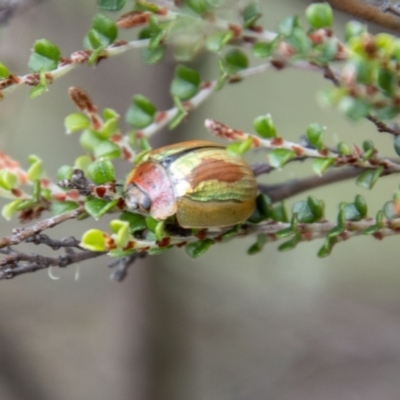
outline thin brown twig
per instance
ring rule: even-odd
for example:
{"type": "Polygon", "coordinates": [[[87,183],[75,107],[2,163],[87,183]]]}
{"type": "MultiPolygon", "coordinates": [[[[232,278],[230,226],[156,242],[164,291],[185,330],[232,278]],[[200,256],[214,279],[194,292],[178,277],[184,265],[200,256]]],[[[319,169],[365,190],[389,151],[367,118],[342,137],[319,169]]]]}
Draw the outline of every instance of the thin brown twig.
{"type": "Polygon", "coordinates": [[[81,206],[76,209],[44,220],[38,222],[30,227],[26,228],[22,228],[12,235],[7,237],[0,238],[0,248],[2,248],[18,244],[31,237],[47,229],[51,228],[64,222],[68,220],[76,218],[85,212],[84,206],[81,206]]]}
{"type": "MultiPolygon", "coordinates": [[[[278,202],[294,196],[300,193],[333,183],[353,178],[359,175],[359,174],[366,169],[354,167],[344,167],[342,168],[328,171],[322,176],[313,175],[305,178],[291,180],[285,183],[273,185],[259,184],[258,187],[261,192],[265,194],[274,202],[278,202]]],[[[386,176],[395,173],[399,173],[399,171],[390,169],[383,171],[382,176],[386,176]]]]}
{"type": "Polygon", "coordinates": [[[400,31],[400,22],[399,18],[394,15],[388,13],[381,10],[376,6],[368,3],[363,0],[328,0],[332,7],[336,9],[352,15],[358,18],[373,22],[380,25],[393,30],[400,31]]]}
{"type": "Polygon", "coordinates": [[[372,115],[368,115],[366,118],[373,123],[374,123],[377,128],[377,129],[379,132],[383,132],[391,134],[394,136],[399,136],[400,134],[400,130],[392,127],[388,125],[374,116],[372,115]]]}
{"type": "Polygon", "coordinates": [[[44,269],[54,266],[57,266],[63,268],[69,265],[104,255],[104,252],[84,251],[77,253],[63,254],[56,257],[47,257],[35,254],[30,255],[10,250],[11,254],[0,262],[0,280],[9,279],[19,275],[44,269]]]}

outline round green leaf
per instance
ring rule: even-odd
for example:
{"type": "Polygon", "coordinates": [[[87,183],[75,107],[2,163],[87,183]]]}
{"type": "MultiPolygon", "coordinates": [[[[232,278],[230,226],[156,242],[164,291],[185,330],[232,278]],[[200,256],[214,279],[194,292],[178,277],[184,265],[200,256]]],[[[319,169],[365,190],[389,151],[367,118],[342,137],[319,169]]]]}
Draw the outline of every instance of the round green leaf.
{"type": "Polygon", "coordinates": [[[245,53],[239,49],[235,48],[228,51],[229,52],[225,55],[225,59],[227,66],[228,70],[233,73],[246,68],[248,67],[248,59],[245,53]]]}
{"type": "Polygon", "coordinates": [[[133,101],[131,105],[128,109],[126,115],[126,120],[128,124],[137,129],[142,129],[149,125],[153,122],[156,111],[156,108],[152,102],[144,96],[140,95],[133,96],[133,101]]]}
{"type": "Polygon", "coordinates": [[[188,100],[198,93],[199,86],[201,81],[199,73],[195,70],[189,68],[182,65],[178,65],[175,70],[175,76],[172,82],[171,88],[171,92],[172,96],[175,96],[184,101],[188,100]]]}
{"type": "Polygon", "coordinates": [[[75,113],[68,115],[65,119],[64,124],[66,129],[66,133],[68,134],[88,128],[91,125],[87,116],[81,113],[75,113]]]}
{"type": "Polygon", "coordinates": [[[94,146],[93,152],[96,159],[108,159],[119,158],[121,155],[121,150],[118,145],[110,141],[106,140],[99,142],[95,147],[94,146]]]}
{"type": "Polygon", "coordinates": [[[308,6],[306,10],[306,17],[309,23],[312,27],[317,29],[331,26],[333,21],[333,13],[331,8],[328,3],[315,3],[308,6]]]}
{"type": "Polygon", "coordinates": [[[89,250],[97,252],[104,252],[106,249],[104,233],[102,231],[95,229],[91,229],[87,231],[86,231],[83,236],[81,242],[81,246],[86,249],[89,250]]]}
{"type": "Polygon", "coordinates": [[[272,119],[272,116],[269,114],[266,115],[257,117],[253,122],[253,124],[254,128],[259,135],[264,138],[273,138],[277,137],[276,129],[272,119]]]}
{"type": "Polygon", "coordinates": [[[112,163],[108,160],[99,160],[94,162],[88,167],[87,171],[89,178],[93,180],[97,184],[102,184],[114,181],[115,179],[114,167],[112,163]]]}
{"type": "Polygon", "coordinates": [[[205,240],[201,240],[191,243],[187,244],[185,247],[186,252],[190,257],[195,258],[196,258],[205,253],[209,248],[209,247],[215,243],[214,240],[210,239],[203,239],[205,240]]]}

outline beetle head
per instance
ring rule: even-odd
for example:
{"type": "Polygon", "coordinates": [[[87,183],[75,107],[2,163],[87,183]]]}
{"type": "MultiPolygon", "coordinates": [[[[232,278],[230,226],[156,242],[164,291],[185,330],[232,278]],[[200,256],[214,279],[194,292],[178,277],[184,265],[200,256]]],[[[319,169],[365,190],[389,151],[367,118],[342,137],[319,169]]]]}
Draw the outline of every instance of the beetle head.
{"type": "Polygon", "coordinates": [[[147,214],[150,212],[151,204],[151,200],[149,196],[138,187],[134,184],[130,184],[126,187],[125,196],[125,201],[128,208],[132,210],[138,210],[140,213],[147,214]]]}

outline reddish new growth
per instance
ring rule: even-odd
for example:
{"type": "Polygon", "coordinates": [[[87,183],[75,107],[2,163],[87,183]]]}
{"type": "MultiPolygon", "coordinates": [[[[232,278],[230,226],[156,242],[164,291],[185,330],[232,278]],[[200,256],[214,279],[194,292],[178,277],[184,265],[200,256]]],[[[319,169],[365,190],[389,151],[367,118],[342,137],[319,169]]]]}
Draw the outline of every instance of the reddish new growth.
{"type": "Polygon", "coordinates": [[[27,173],[22,169],[19,167],[19,163],[16,161],[12,159],[4,153],[0,151],[0,170],[6,169],[7,170],[14,173],[17,177],[20,185],[25,184],[29,181],[28,180],[27,173]]]}
{"type": "Polygon", "coordinates": [[[167,113],[164,111],[159,111],[161,112],[157,112],[155,116],[155,122],[158,123],[162,122],[167,116],[167,113]]]}
{"type": "Polygon", "coordinates": [[[232,32],[235,38],[237,38],[241,36],[242,30],[241,26],[236,24],[229,24],[229,28],[232,32]]]}
{"type": "Polygon", "coordinates": [[[317,30],[312,32],[308,35],[313,44],[320,44],[329,36],[327,30],[325,29],[319,29],[317,30]]]}
{"type": "Polygon", "coordinates": [[[26,75],[24,79],[25,84],[26,84],[30,86],[34,86],[38,85],[40,81],[40,77],[38,73],[34,73],[32,74],[26,75]]]}
{"type": "Polygon", "coordinates": [[[69,94],[71,98],[78,108],[82,111],[86,113],[96,113],[97,111],[97,107],[93,104],[91,100],[84,90],[81,89],[77,87],[72,87],[70,88],[69,89],[69,94]]]}
{"type": "Polygon", "coordinates": [[[158,243],[158,244],[160,248],[169,246],[170,244],[170,238],[168,237],[164,237],[166,238],[162,238],[158,243]]]}
{"type": "Polygon", "coordinates": [[[242,140],[246,138],[246,137],[243,131],[233,129],[226,125],[220,122],[214,120],[208,119],[205,122],[205,127],[211,132],[223,138],[226,138],[232,140],[242,140]]]}
{"type": "Polygon", "coordinates": [[[78,64],[82,64],[87,63],[90,57],[91,53],[91,51],[87,50],[79,50],[81,51],[77,51],[71,54],[71,61],[74,63],[78,64]]]}
{"type": "Polygon", "coordinates": [[[123,15],[118,19],[116,23],[118,27],[118,28],[122,28],[126,29],[142,25],[147,24],[149,20],[152,15],[153,14],[147,11],[133,11],[123,15]]]}
{"type": "Polygon", "coordinates": [[[304,153],[304,149],[298,146],[292,146],[293,151],[295,152],[296,156],[301,157],[304,153]]]}
{"type": "Polygon", "coordinates": [[[132,153],[132,152],[128,150],[124,145],[121,149],[122,149],[122,158],[125,160],[129,160],[131,159],[133,154],[132,153]]]}
{"type": "Polygon", "coordinates": [[[97,109],[96,105],[92,102],[90,98],[84,90],[80,88],[76,87],[71,87],[69,90],[70,97],[80,110],[86,114],[87,114],[90,119],[91,128],[95,130],[101,130],[102,126],[102,122],[101,118],[97,115],[97,109]]]}

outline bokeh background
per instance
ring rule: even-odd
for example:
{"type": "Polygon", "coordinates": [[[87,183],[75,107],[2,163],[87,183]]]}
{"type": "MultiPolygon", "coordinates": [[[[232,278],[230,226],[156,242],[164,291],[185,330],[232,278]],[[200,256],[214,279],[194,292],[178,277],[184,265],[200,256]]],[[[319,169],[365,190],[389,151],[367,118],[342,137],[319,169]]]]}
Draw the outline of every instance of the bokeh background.
{"type": "MultiPolygon", "coordinates": [[[[124,399],[145,400],[303,400],[398,400],[400,396],[400,277],[398,257],[398,236],[379,242],[367,236],[337,245],[330,257],[320,260],[316,255],[321,242],[304,243],[291,252],[278,253],[275,244],[268,245],[261,254],[251,257],[245,255],[252,238],[215,246],[199,259],[192,260],[181,249],[136,262],[123,283],[111,282],[106,257],[79,266],[79,280],[75,280],[76,269],[53,270],[59,280],[52,280],[45,271],[22,276],[0,283],[0,398],[10,400],[124,399]]],[[[170,59],[157,66],[144,66],[138,53],[132,51],[101,63],[94,69],[83,65],[52,85],[49,92],[33,100],[29,100],[27,88],[20,89],[5,98],[0,105],[0,148],[24,163],[29,154],[39,154],[44,161],[47,170],[53,177],[60,164],[71,164],[80,150],[77,136],[65,136],[63,119],[75,109],[67,94],[68,86],[82,86],[100,108],[111,107],[124,115],[133,94],[141,93],[152,99],[161,110],[170,107],[169,83],[175,63],[170,59]]],[[[178,131],[160,133],[151,140],[154,145],[196,137],[208,138],[203,126],[204,118],[215,118],[235,127],[251,130],[253,118],[271,112],[281,136],[296,141],[310,122],[319,122],[327,127],[327,139],[332,145],[340,140],[359,144],[366,138],[373,139],[381,152],[393,155],[391,138],[377,133],[368,122],[349,123],[337,111],[320,108],[316,93],[330,84],[312,72],[289,70],[272,71],[224,89],[199,108],[178,131]]],[[[0,31],[0,60],[16,74],[25,74],[33,40],[44,37],[56,43],[65,55],[82,48],[82,39],[96,10],[95,1],[65,0],[47,0],[34,3],[17,14],[0,31]]],[[[371,216],[391,197],[398,184],[395,176],[380,180],[371,192],[347,182],[313,191],[312,195],[325,200],[328,217],[335,218],[339,201],[352,201],[358,192],[367,198],[371,216]]],[[[261,2],[265,10],[263,22],[268,29],[275,30],[280,19],[287,15],[302,14],[308,2],[297,0],[261,2]]],[[[294,165],[262,179],[266,182],[276,182],[312,173],[309,165],[294,165]]],[[[86,221],[80,224],[70,222],[51,231],[52,237],[77,236],[96,222],[86,221]]],[[[215,59],[203,56],[193,62],[205,78],[216,78],[215,59]]],[[[7,235],[17,222],[0,221],[0,235],[7,235]]],[[[340,36],[347,16],[336,12],[336,29],[340,36]]],[[[130,167],[122,164],[118,173],[123,176],[130,167]]],[[[265,154],[256,154],[254,159],[261,160],[265,154]]],[[[41,250],[34,247],[25,248],[33,252],[41,250]]],[[[288,202],[289,206],[301,196],[288,202]]]]}

